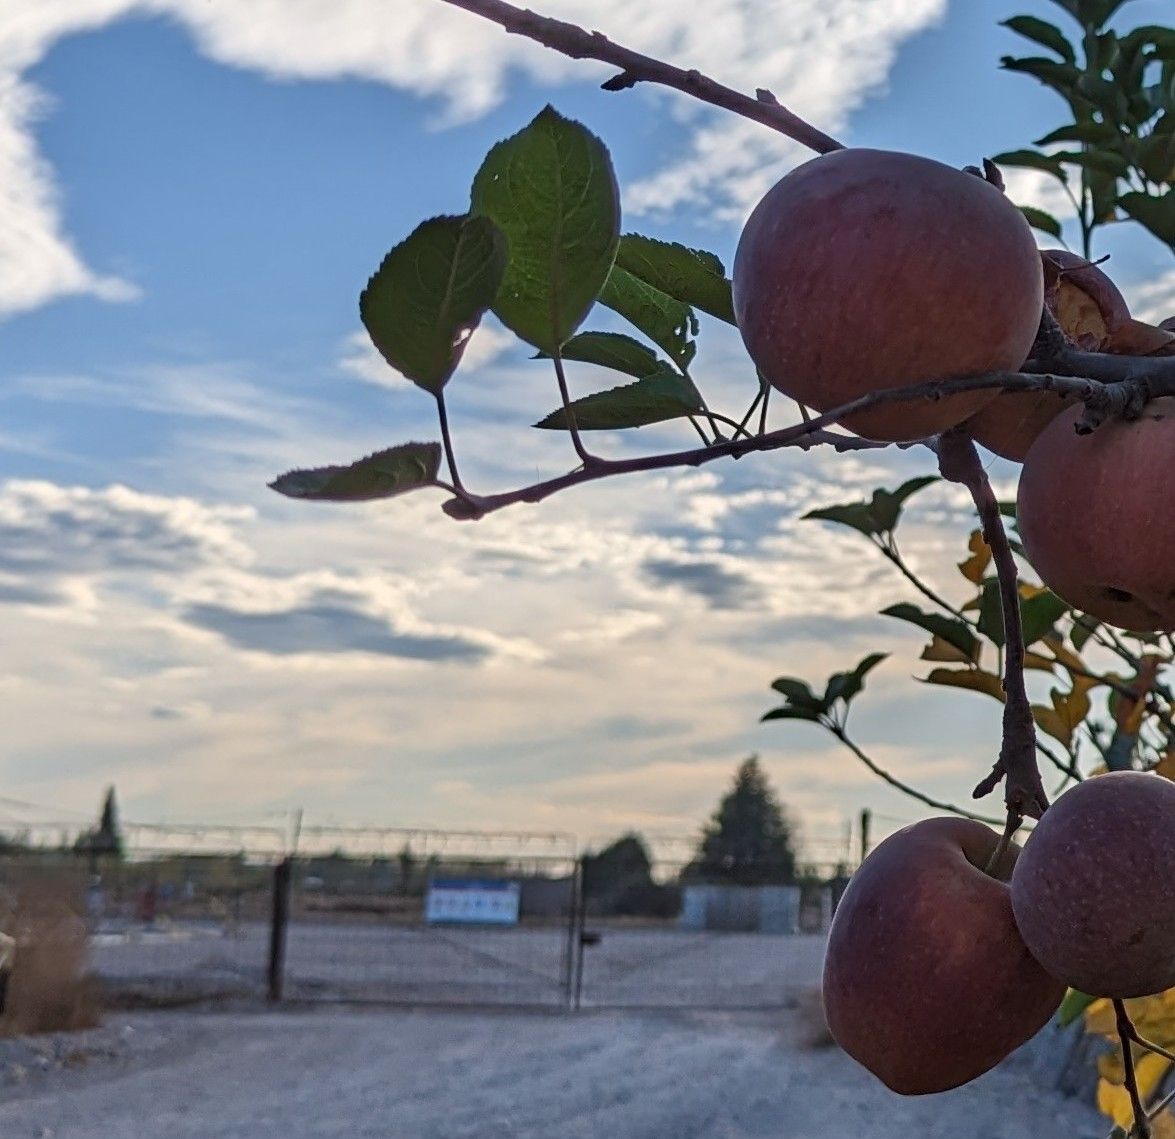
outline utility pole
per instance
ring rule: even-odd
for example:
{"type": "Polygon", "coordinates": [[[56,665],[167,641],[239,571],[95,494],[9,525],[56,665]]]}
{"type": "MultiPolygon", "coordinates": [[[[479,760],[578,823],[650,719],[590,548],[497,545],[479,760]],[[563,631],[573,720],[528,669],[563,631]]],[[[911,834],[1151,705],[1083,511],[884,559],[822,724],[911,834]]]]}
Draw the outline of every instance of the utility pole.
{"type": "Polygon", "coordinates": [[[871,812],[869,808],[863,808],[860,813],[860,861],[863,862],[870,852],[870,834],[871,812]]]}

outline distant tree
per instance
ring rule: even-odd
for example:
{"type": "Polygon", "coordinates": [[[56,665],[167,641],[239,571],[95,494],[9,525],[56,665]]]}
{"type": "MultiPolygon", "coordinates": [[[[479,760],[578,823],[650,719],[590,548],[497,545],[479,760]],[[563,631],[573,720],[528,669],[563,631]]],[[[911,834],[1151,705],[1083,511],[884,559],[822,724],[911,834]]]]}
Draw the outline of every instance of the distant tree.
{"type": "Polygon", "coordinates": [[[637,833],[629,833],[616,840],[596,854],[585,855],[583,861],[583,889],[586,897],[596,897],[635,887],[646,887],[652,885],[652,862],[647,848],[642,838],[637,833]]]}
{"type": "Polygon", "coordinates": [[[743,885],[789,883],[795,875],[795,852],[793,846],[793,828],[769,783],[756,755],[751,755],[738,768],[730,790],[721,800],[705,829],[694,860],[683,874],[683,878],[705,879],[743,885]]]}
{"type": "Polygon", "coordinates": [[[92,859],[98,856],[112,856],[121,859],[123,852],[123,841],[116,800],[115,788],[111,785],[106,792],[97,826],[80,834],[75,844],[75,850],[89,855],[92,859]]]}

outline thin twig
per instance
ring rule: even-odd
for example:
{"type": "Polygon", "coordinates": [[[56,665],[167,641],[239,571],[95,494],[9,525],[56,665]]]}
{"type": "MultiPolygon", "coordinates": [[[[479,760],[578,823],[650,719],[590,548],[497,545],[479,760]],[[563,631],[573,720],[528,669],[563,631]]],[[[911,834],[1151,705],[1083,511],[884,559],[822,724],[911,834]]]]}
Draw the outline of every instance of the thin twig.
{"type": "Polygon", "coordinates": [[[1039,818],[1049,806],[1037,763],[1035,727],[1024,680],[1024,642],[1021,624],[1017,566],[1004,528],[998,502],[972,438],[957,427],[938,438],[940,470],[946,479],[965,485],[973,497],[998,576],[1002,612],[1005,652],[1003,683],[1005,694],[1001,751],[991,773],[973,791],[977,799],[993,791],[1002,779],[1005,783],[1005,801],[1009,814],[1039,818]]]}
{"type": "Polygon", "coordinates": [[[920,802],[935,809],[944,810],[962,817],[994,825],[1000,825],[1000,820],[968,811],[953,804],[937,800],[901,781],[879,766],[855,743],[848,737],[841,725],[821,720],[821,723],[873,773],[892,786],[920,802]]]}
{"type": "Polygon", "coordinates": [[[477,520],[494,511],[522,502],[535,503],[574,485],[622,474],[687,466],[699,466],[723,457],[737,458],[753,452],[770,451],[795,445],[806,449],[819,444],[830,445],[839,451],[875,449],[893,445],[824,430],[850,414],[884,404],[938,399],[962,392],[999,388],[1008,391],[1052,391],[1081,398],[1095,398],[1101,383],[1074,377],[1000,372],[977,376],[932,381],[870,393],[799,424],[749,438],[726,440],[704,448],[622,460],[593,458],[591,465],[508,492],[484,496],[467,493],[442,505],[446,513],[459,520],[477,520]]]}
{"type": "Polygon", "coordinates": [[[603,85],[606,90],[621,90],[643,81],[671,87],[693,97],[762,124],[821,154],[843,149],[843,144],[809,124],[780,104],[769,92],[761,90],[752,97],[718,83],[695,70],[685,70],[614,43],[599,32],[590,32],[571,23],[553,19],[499,0],[443,0],[448,3],[501,25],[507,32],[524,36],[552,50],[576,59],[591,58],[620,68],[620,74],[603,85]]]}
{"type": "Polygon", "coordinates": [[[885,544],[877,540],[875,543],[880,551],[909,582],[930,601],[973,628],[977,624],[960,610],[948,602],[918,578],[904,561],[895,543],[885,544]]]}
{"type": "Polygon", "coordinates": [[[1114,998],[1112,1002],[1116,1016],[1116,1024],[1122,1050],[1124,1071],[1124,1082],[1130,1098],[1134,1119],[1133,1132],[1137,1139],[1151,1139],[1151,1132],[1148,1118],[1142,1103],[1139,1091],[1131,1046],[1131,1042],[1137,1040],[1137,1034],[1121,999],[1114,998]]]}

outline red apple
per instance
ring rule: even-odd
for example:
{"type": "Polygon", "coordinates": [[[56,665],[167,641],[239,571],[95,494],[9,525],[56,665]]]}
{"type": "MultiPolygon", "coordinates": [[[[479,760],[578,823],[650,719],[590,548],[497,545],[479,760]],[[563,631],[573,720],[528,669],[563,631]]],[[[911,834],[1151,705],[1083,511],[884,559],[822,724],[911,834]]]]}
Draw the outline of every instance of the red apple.
{"type": "MultiPolygon", "coordinates": [[[[1014,921],[1008,886],[984,870],[997,846],[998,836],[982,823],[951,817],[930,819],[904,828],[882,842],[855,873],[838,906],[829,936],[824,966],[823,995],[828,1028],[841,1047],[897,1093],[921,1094],[945,1091],[977,1078],[1033,1036],[1057,1010],[1065,987],[1045,972],[1026,948],[1014,921]]],[[[1020,849],[1013,843],[1004,864],[1013,863],[1020,849]]]]}
{"type": "MultiPolygon", "coordinates": [[[[1126,301],[1111,279],[1097,266],[1066,250],[1041,250],[1045,282],[1044,301],[1070,342],[1087,351],[1109,351],[1112,338],[1118,337],[1120,343],[1134,342],[1133,327],[1126,301]]],[[[1005,458],[1022,462],[1035,439],[1050,421],[1075,402],[1048,392],[1003,392],[968,421],[968,427],[974,439],[989,450],[1005,458]]]]}
{"type": "MultiPolygon", "coordinates": [[[[872,392],[934,379],[1018,369],[1033,344],[1043,303],[1043,280],[1036,246],[1024,218],[997,189],[980,178],[926,158],[871,149],[846,149],[817,157],[785,175],[756,206],[740,238],[733,271],[735,318],[750,356],[769,383],[808,406],[825,411],[872,392]]],[[[956,425],[995,397],[989,390],[942,398],[892,404],[845,417],[844,426],[868,438],[902,441],[928,436],[956,425]]]]}
{"type": "Polygon", "coordinates": [[[1131,771],[1110,773],[1086,780],[1058,798],[1038,822],[1015,866],[1011,881],[1011,901],[1017,925],[1031,953],[1054,977],[1089,995],[1119,998],[1140,997],[1175,987],[1175,897],[1169,886],[1175,878],[1175,783],[1157,775],[1131,771]]]}
{"type": "Polygon", "coordinates": [[[1073,431],[1082,407],[1070,409],[1053,420],[1042,432],[1025,457],[1017,497],[1018,528],[1028,558],[1045,584],[1068,603],[1102,621],[1130,631],[1175,631],[1175,481],[1169,474],[1175,467],[1175,396],[1150,401],[1137,421],[1110,420],[1088,435],[1080,436],[1073,431]]]}

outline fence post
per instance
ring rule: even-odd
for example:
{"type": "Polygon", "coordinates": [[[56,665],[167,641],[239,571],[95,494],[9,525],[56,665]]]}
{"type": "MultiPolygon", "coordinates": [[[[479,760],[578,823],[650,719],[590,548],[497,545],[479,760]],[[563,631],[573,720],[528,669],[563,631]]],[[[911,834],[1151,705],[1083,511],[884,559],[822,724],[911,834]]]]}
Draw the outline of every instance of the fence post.
{"type": "Polygon", "coordinates": [[[584,968],[586,907],[586,898],[584,890],[583,873],[584,864],[582,856],[577,865],[574,917],[574,982],[572,996],[572,1011],[579,1011],[582,997],[584,968]]]}
{"type": "Polygon", "coordinates": [[[270,1002],[281,1002],[283,992],[285,955],[293,863],[288,856],[275,865],[273,879],[272,911],[268,971],[268,998],[270,1002]]]}

